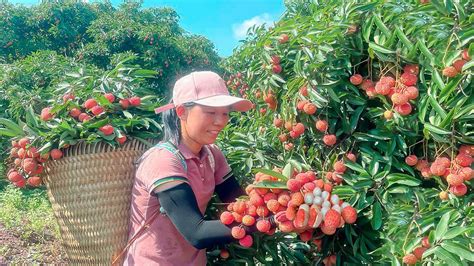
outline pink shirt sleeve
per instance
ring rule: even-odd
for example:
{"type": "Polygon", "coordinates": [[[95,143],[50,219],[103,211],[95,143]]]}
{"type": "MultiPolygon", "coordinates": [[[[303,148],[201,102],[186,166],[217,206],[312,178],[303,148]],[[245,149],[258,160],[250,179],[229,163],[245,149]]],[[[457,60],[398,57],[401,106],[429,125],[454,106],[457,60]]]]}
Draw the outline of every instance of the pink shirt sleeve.
{"type": "Polygon", "coordinates": [[[147,153],[150,153],[144,156],[146,156],[143,160],[139,165],[137,171],[137,178],[142,181],[149,194],[159,185],[156,184],[159,180],[165,182],[167,181],[165,179],[173,176],[177,176],[181,177],[188,178],[187,174],[180,159],[167,150],[154,148],[147,153]]]}
{"type": "Polygon", "coordinates": [[[226,178],[230,176],[231,172],[231,169],[227,162],[225,157],[221,150],[215,145],[214,144],[210,145],[210,149],[213,154],[215,162],[215,171],[214,176],[215,180],[215,184],[218,185],[224,182],[226,178]]]}

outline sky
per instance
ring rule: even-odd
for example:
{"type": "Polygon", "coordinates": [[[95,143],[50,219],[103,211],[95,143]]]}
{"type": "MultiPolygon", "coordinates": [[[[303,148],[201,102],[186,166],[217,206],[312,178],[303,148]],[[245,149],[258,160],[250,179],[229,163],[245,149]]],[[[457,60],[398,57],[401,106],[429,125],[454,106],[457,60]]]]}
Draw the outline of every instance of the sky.
{"type": "MultiPolygon", "coordinates": [[[[268,26],[279,20],[284,11],[284,7],[283,0],[153,0],[143,0],[143,7],[160,7],[165,6],[170,7],[177,11],[180,18],[180,26],[190,33],[202,35],[209,39],[214,44],[219,55],[224,57],[232,55],[232,50],[238,46],[240,40],[244,39],[247,29],[256,24],[260,25],[264,23],[268,26]]],[[[20,3],[28,5],[36,4],[40,3],[40,0],[9,0],[10,3],[20,3]]],[[[111,0],[113,5],[117,6],[123,1],[111,0]]]]}

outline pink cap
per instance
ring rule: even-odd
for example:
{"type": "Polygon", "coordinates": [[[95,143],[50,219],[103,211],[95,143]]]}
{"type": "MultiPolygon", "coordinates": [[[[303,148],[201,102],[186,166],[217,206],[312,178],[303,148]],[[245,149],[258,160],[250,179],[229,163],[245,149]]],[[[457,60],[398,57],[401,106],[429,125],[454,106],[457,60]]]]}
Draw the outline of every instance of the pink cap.
{"type": "Polygon", "coordinates": [[[175,84],[173,91],[173,103],[168,104],[155,109],[155,113],[160,113],[164,111],[169,110],[180,104],[192,102],[201,105],[215,107],[221,107],[230,106],[234,112],[235,111],[245,112],[252,108],[253,105],[251,101],[237,97],[231,96],[225,84],[225,81],[216,73],[209,71],[200,71],[196,72],[193,72],[179,79],[175,84]]]}

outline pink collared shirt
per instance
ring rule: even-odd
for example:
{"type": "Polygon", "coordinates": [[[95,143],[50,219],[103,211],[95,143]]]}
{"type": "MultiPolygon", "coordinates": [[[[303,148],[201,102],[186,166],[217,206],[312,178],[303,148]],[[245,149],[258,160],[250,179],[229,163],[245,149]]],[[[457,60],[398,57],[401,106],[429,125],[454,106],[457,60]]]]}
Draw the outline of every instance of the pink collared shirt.
{"type": "MultiPolygon", "coordinates": [[[[187,165],[187,172],[183,167],[182,163],[177,156],[164,149],[153,148],[146,152],[143,160],[138,166],[132,192],[131,219],[129,237],[133,236],[143,223],[160,208],[159,200],[151,193],[155,187],[152,185],[158,180],[172,176],[181,176],[187,179],[195,195],[200,211],[204,214],[208,203],[214,192],[215,186],[223,182],[225,177],[231,170],[223,154],[216,145],[207,145],[203,147],[199,156],[192,153],[184,144],[180,144],[178,148],[184,157],[187,165]],[[212,152],[212,158],[209,158],[209,152],[212,152]]],[[[135,240],[126,253],[124,265],[206,265],[206,249],[198,250],[185,240],[167,216],[163,214],[159,214],[149,227],[135,240]]]]}

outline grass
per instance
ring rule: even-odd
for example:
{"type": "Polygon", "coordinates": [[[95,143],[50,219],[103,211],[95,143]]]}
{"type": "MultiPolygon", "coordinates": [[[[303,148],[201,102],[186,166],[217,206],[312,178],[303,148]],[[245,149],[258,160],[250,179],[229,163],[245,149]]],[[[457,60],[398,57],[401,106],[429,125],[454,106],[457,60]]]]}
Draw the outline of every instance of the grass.
{"type": "Polygon", "coordinates": [[[11,185],[2,185],[0,188],[0,222],[11,232],[25,240],[33,240],[33,242],[43,242],[42,240],[53,237],[54,238],[59,238],[59,228],[54,217],[52,209],[44,189],[19,189],[11,185]]]}

